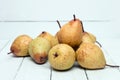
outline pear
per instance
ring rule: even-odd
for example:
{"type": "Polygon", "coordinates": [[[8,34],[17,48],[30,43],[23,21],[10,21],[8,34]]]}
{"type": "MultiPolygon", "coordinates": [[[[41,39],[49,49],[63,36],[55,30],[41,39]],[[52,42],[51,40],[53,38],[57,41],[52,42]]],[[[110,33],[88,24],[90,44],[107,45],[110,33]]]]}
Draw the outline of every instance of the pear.
{"type": "Polygon", "coordinates": [[[87,69],[101,69],[105,67],[106,63],[106,61],[103,53],[100,47],[99,47],[95,44],[93,43],[85,42],[81,44],[79,48],[78,48],[76,52],[77,58],[77,60],[80,66],[87,69]]]}
{"type": "Polygon", "coordinates": [[[60,33],[57,33],[57,36],[60,43],[64,43],[69,45],[73,47],[79,46],[81,42],[82,38],[83,29],[82,20],[81,22],[78,18],[77,20],[74,15],[74,19],[70,21],[62,26],[61,27],[59,31],[58,32],[60,33]]]}
{"type": "Polygon", "coordinates": [[[84,30],[82,38],[82,42],[87,42],[96,43],[101,47],[103,46],[96,40],[96,36],[89,32],[85,32],[84,30]]]}
{"type": "Polygon", "coordinates": [[[46,62],[47,61],[48,53],[51,47],[51,46],[50,42],[46,39],[41,37],[38,37],[34,39],[33,40],[30,44],[29,47],[29,53],[31,57],[36,63],[41,64],[46,62]]]}
{"type": "Polygon", "coordinates": [[[72,47],[66,44],[58,44],[56,45],[50,49],[48,56],[48,60],[50,64],[54,69],[59,70],[66,70],[70,69],[73,65],[75,61],[75,52],[72,47]]]}
{"type": "Polygon", "coordinates": [[[96,41],[96,37],[91,33],[87,32],[83,32],[82,41],[83,42],[90,42],[95,43],[96,41]]]}
{"type": "Polygon", "coordinates": [[[49,41],[50,41],[52,47],[59,43],[58,40],[58,38],[47,32],[43,31],[38,37],[42,37],[48,40],[49,41]]]}
{"type": "Polygon", "coordinates": [[[10,48],[10,50],[11,52],[9,53],[12,53],[16,56],[28,56],[29,55],[28,50],[29,43],[33,40],[32,39],[30,36],[23,34],[24,35],[20,35],[17,37],[16,38],[13,42],[10,48]]]}

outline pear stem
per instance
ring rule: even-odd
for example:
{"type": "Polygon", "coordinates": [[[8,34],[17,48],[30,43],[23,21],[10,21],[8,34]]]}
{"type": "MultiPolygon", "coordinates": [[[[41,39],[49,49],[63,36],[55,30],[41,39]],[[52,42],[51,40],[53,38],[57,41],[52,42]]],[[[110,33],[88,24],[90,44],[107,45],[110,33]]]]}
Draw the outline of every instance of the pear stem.
{"type": "Polygon", "coordinates": [[[43,31],[42,34],[43,34],[47,32],[43,31]]]}
{"type": "Polygon", "coordinates": [[[13,52],[9,52],[6,54],[11,54],[13,52]]]}
{"type": "Polygon", "coordinates": [[[76,19],[75,14],[73,16],[75,22],[76,19]]]}
{"type": "Polygon", "coordinates": [[[120,66],[116,65],[112,65],[106,64],[106,66],[117,68],[119,68],[120,66]]]}
{"type": "Polygon", "coordinates": [[[57,20],[57,22],[59,26],[60,29],[61,27],[60,22],[57,20]]]}
{"type": "Polygon", "coordinates": [[[82,31],[85,32],[82,21],[80,21],[80,22],[82,26],[82,31]]]}
{"type": "Polygon", "coordinates": [[[102,46],[97,40],[96,42],[101,48],[102,46]]]}

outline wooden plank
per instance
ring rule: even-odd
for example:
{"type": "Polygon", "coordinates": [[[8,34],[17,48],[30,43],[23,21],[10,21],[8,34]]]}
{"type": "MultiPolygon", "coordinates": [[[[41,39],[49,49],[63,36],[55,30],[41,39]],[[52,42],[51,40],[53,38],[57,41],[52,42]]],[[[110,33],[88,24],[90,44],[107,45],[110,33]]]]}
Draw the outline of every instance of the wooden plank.
{"type": "Polygon", "coordinates": [[[9,40],[0,40],[0,51],[4,50],[3,49],[6,45],[8,41],[9,40]]]}
{"type": "Polygon", "coordinates": [[[118,69],[115,69],[106,67],[105,69],[99,70],[87,70],[88,80],[99,80],[97,79],[104,80],[119,80],[120,78],[120,73],[118,69]]]}
{"type": "Polygon", "coordinates": [[[8,19],[6,20],[41,20],[41,19],[45,20],[49,19],[47,20],[65,19],[71,19],[72,16],[70,16],[74,13],[79,17],[83,19],[114,19],[119,18],[119,10],[116,9],[119,7],[119,2],[118,0],[114,1],[115,0],[106,1],[102,0],[98,1],[94,0],[90,1],[87,0],[79,1],[70,0],[68,5],[68,1],[62,0],[58,1],[54,0],[50,1],[46,0],[43,1],[39,0],[35,1],[31,0],[29,2],[29,4],[27,0],[14,1],[5,0],[7,1],[1,1],[0,4],[1,9],[0,10],[1,14],[0,15],[1,18],[0,19],[4,20],[8,19]],[[27,3],[27,8],[26,6],[27,3]],[[46,7],[44,6],[47,5],[46,7]],[[62,7],[61,5],[62,3],[62,7]],[[66,5],[67,3],[67,7],[66,5]],[[50,11],[51,10],[53,11],[50,11]],[[114,12],[116,13],[113,13],[114,12]]]}
{"type": "Polygon", "coordinates": [[[20,62],[24,59],[22,57],[18,58],[19,57],[14,57],[13,54],[8,54],[10,55],[6,54],[9,52],[9,49],[11,45],[11,41],[9,41],[5,47],[0,53],[0,73],[1,77],[0,75],[0,80],[14,80],[14,78],[19,69],[19,65],[22,63],[20,62]]]}
{"type": "Polygon", "coordinates": [[[111,39],[104,39],[104,41],[102,41],[104,46],[107,50],[107,52],[112,59],[114,63],[114,64],[119,65],[120,65],[120,57],[119,59],[120,53],[119,49],[120,47],[120,41],[119,43],[120,39],[120,38],[113,38],[111,39]]]}
{"type": "Polygon", "coordinates": [[[51,80],[57,80],[55,79],[60,80],[87,80],[86,77],[84,69],[81,69],[79,65],[76,63],[75,64],[70,70],[66,71],[60,71],[52,70],[52,76],[51,80]]]}
{"type": "Polygon", "coordinates": [[[37,37],[42,31],[46,31],[54,35],[56,34],[59,29],[59,27],[57,23],[58,22],[9,22],[7,23],[0,23],[0,26],[2,26],[2,29],[0,29],[0,39],[13,39],[17,37],[17,36],[22,34],[26,34],[32,37],[33,38],[37,37]],[[7,35],[6,33],[7,31],[7,35]],[[3,35],[4,33],[4,37],[3,35]]]}
{"type": "Polygon", "coordinates": [[[48,62],[44,64],[39,65],[41,64],[36,64],[30,57],[26,57],[24,60],[24,61],[18,74],[19,75],[17,75],[15,80],[50,80],[50,74],[51,72],[50,67],[48,63],[48,62]]]}
{"type": "MultiPolygon", "coordinates": [[[[88,76],[88,80],[99,80],[97,79],[104,80],[116,80],[120,79],[120,72],[119,68],[114,68],[106,66],[104,69],[98,70],[86,70],[86,72],[88,76]]],[[[113,50],[115,49],[107,48],[107,50],[105,46],[105,49],[103,45],[102,49],[104,53],[106,60],[107,64],[116,65],[114,61],[114,59],[112,59],[110,55],[112,55],[108,53],[108,50],[111,50],[109,49],[113,50]]],[[[104,39],[103,42],[104,43],[104,39]]],[[[108,42],[109,44],[109,41],[108,42]]],[[[106,41],[106,43],[107,43],[107,42],[106,41]]],[[[106,44],[104,44],[104,45],[105,45],[106,44]]]]}

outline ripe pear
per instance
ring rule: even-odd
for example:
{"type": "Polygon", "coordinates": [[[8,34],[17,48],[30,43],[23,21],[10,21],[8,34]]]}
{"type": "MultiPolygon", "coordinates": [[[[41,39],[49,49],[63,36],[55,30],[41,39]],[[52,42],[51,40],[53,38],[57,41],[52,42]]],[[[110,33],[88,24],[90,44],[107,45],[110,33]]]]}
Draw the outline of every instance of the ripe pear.
{"type": "Polygon", "coordinates": [[[57,36],[60,43],[64,43],[69,45],[73,47],[79,46],[81,42],[82,38],[83,28],[82,22],[78,19],[74,18],[74,19],[70,21],[62,26],[61,27],[59,31],[58,30],[59,34],[57,32],[57,36]]]}
{"type": "MultiPolygon", "coordinates": [[[[55,35],[55,37],[57,37],[58,39],[59,34],[59,30],[55,35]]],[[[59,42],[59,41],[58,40],[58,42],[59,42]]]]}
{"type": "Polygon", "coordinates": [[[46,62],[47,60],[48,53],[51,47],[51,46],[50,42],[46,39],[41,37],[38,37],[34,39],[33,40],[30,44],[29,47],[29,53],[31,57],[36,63],[41,64],[46,62]]]}
{"type": "Polygon", "coordinates": [[[47,32],[43,31],[38,37],[42,37],[48,40],[49,41],[50,41],[52,47],[59,43],[58,40],[58,38],[47,32]]]}
{"type": "Polygon", "coordinates": [[[103,53],[100,47],[99,48],[96,44],[92,43],[83,42],[80,46],[76,52],[77,56],[77,60],[80,66],[87,69],[101,69],[105,67],[106,63],[106,61],[103,53]]]}
{"type": "Polygon", "coordinates": [[[95,43],[96,41],[96,37],[91,33],[87,32],[83,32],[82,41],[83,42],[90,42],[95,43]]]}
{"type": "Polygon", "coordinates": [[[32,39],[30,36],[26,35],[20,35],[17,37],[16,38],[13,42],[10,48],[10,50],[11,52],[9,53],[12,53],[16,56],[28,56],[29,55],[28,50],[29,43],[33,40],[32,39]]]}
{"type": "Polygon", "coordinates": [[[75,61],[75,52],[72,47],[66,44],[58,44],[56,45],[52,48],[50,50],[48,56],[48,60],[50,64],[54,69],[59,70],[66,70],[70,69],[73,65],[75,61]]]}

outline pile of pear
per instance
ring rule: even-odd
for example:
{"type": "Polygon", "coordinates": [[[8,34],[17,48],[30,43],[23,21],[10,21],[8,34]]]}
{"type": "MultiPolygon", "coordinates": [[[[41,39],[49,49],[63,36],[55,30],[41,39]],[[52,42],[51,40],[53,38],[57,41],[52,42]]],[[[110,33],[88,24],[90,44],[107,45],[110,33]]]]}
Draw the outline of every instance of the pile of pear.
{"type": "Polygon", "coordinates": [[[51,48],[55,45],[59,43],[57,37],[56,37],[49,33],[45,31],[44,31],[40,33],[37,37],[33,39],[33,38],[25,34],[20,35],[17,37],[15,39],[11,45],[10,50],[9,54],[10,53],[12,53],[15,55],[13,56],[19,57],[23,57],[30,56],[34,62],[36,62],[38,64],[42,64],[46,62],[48,58],[48,53],[51,48]]]}
{"type": "MultiPolygon", "coordinates": [[[[77,61],[81,68],[90,69],[102,69],[106,66],[106,62],[105,57],[101,48],[101,46],[97,45],[96,42],[96,37],[91,33],[84,31],[84,28],[81,20],[80,19],[76,19],[75,15],[73,15],[74,17],[74,19],[73,19],[67,23],[63,25],[64,26],[58,25],[60,26],[60,30],[58,31],[56,35],[57,35],[58,39],[60,44],[66,44],[70,46],[74,51],[75,55],[75,59],[72,59],[68,62],[72,62],[72,60],[77,61]]],[[[56,66],[54,63],[53,67],[55,67],[56,66]]],[[[70,53],[70,50],[68,54],[70,54],[72,51],[70,53]]],[[[70,63],[73,65],[74,65],[74,63],[70,63]]],[[[52,61],[49,62],[52,64],[52,61]]],[[[58,24],[60,24],[59,21],[58,24]]],[[[64,48],[63,50],[65,51],[64,48]]]]}
{"type": "Polygon", "coordinates": [[[33,38],[29,36],[24,34],[17,37],[16,38],[11,45],[10,49],[10,53],[13,53],[15,56],[20,57],[30,56],[33,61],[38,64],[42,64],[48,61],[51,67],[56,70],[67,70],[71,69],[74,65],[75,61],[76,63],[77,61],[81,68],[88,69],[102,69],[106,66],[106,62],[105,57],[101,48],[99,45],[96,45],[96,37],[91,33],[84,31],[83,25],[81,20],[76,18],[74,14],[74,18],[68,22],[66,22],[62,27],[59,22],[60,21],[57,21],[59,25],[60,28],[59,31],[57,31],[55,35],[53,35],[46,31],[41,32],[37,37],[33,39],[33,38]]]}

